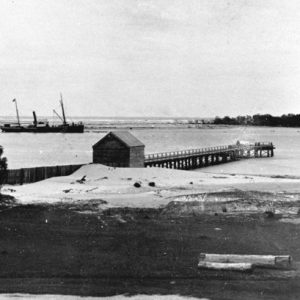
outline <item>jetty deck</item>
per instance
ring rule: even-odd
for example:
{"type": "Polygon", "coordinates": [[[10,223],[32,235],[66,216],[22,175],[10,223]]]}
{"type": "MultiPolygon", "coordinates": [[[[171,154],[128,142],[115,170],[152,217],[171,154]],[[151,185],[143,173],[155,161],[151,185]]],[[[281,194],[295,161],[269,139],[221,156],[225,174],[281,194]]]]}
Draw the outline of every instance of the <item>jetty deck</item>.
{"type": "Polygon", "coordinates": [[[232,161],[251,158],[268,157],[273,157],[275,148],[272,142],[257,142],[253,144],[239,144],[206,148],[196,149],[192,149],[181,151],[165,152],[145,155],[145,167],[157,167],[188,170],[189,169],[195,169],[232,161]]]}
{"type": "MultiPolygon", "coordinates": [[[[157,167],[177,169],[187,170],[200,168],[209,166],[243,159],[265,157],[273,157],[275,148],[271,142],[265,143],[258,142],[254,144],[239,144],[215,147],[196,149],[192,149],[180,151],[157,153],[145,155],[144,164],[145,167],[157,167]]],[[[31,183],[57,176],[66,176],[71,174],[82,166],[82,164],[77,165],[50,166],[29,168],[15,169],[11,169],[5,170],[4,175],[0,176],[1,180],[0,184],[22,184],[31,183]]]]}

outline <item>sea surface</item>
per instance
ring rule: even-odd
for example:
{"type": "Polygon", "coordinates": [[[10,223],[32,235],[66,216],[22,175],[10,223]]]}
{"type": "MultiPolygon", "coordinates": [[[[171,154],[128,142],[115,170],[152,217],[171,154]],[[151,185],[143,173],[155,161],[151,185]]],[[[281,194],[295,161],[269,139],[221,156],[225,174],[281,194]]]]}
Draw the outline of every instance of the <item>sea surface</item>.
{"type": "MultiPolygon", "coordinates": [[[[238,141],[243,142],[273,142],[276,148],[274,158],[260,158],[240,161],[200,169],[205,172],[217,172],[247,174],[276,175],[285,176],[285,175],[300,176],[300,128],[245,127],[221,127],[205,126],[198,128],[177,126],[167,120],[161,128],[158,121],[153,125],[143,128],[128,129],[145,144],[145,154],[180,150],[234,144],[238,141]]],[[[93,119],[93,126],[83,134],[44,133],[45,134],[29,133],[0,133],[0,143],[4,148],[4,155],[8,160],[9,169],[39,166],[88,163],[92,162],[92,146],[108,132],[109,128],[101,125],[100,121],[93,119]]],[[[118,121],[114,120],[114,127],[122,127],[118,121]]]]}

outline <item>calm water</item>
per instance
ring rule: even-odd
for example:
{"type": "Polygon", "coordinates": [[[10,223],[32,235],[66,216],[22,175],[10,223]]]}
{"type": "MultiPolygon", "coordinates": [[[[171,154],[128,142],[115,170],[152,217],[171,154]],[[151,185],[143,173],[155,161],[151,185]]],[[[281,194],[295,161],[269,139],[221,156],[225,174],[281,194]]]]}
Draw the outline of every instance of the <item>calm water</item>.
{"type": "MultiPolygon", "coordinates": [[[[258,159],[254,159],[231,163],[202,169],[202,171],[213,172],[260,174],[300,175],[300,129],[290,128],[279,128],[239,127],[231,128],[205,129],[158,129],[132,130],[132,133],[146,145],[145,152],[149,153],[189,149],[194,148],[232,144],[238,140],[243,141],[272,141],[276,147],[274,158],[258,159]]],[[[94,144],[106,134],[104,133],[87,132],[83,134],[72,134],[50,133],[44,134],[22,133],[0,133],[0,144],[4,147],[5,155],[8,159],[9,168],[16,168],[47,165],[87,163],[92,161],[92,145],[94,144]]]]}

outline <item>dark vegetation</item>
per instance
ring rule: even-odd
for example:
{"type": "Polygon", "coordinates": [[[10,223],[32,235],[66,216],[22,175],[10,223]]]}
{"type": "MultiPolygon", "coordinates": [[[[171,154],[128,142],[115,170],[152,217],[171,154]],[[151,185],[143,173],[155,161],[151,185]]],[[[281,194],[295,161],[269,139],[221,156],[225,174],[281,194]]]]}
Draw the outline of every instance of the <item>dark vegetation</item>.
{"type": "Polygon", "coordinates": [[[2,157],[3,152],[3,148],[4,147],[0,146],[0,200],[1,198],[1,190],[2,186],[6,179],[7,173],[7,161],[6,157],[2,157]]]}
{"type": "Polygon", "coordinates": [[[290,114],[279,116],[273,116],[269,114],[257,114],[250,116],[251,115],[232,117],[226,116],[222,118],[217,116],[214,120],[212,124],[239,125],[247,125],[258,126],[291,127],[300,127],[300,114],[290,114]]]}

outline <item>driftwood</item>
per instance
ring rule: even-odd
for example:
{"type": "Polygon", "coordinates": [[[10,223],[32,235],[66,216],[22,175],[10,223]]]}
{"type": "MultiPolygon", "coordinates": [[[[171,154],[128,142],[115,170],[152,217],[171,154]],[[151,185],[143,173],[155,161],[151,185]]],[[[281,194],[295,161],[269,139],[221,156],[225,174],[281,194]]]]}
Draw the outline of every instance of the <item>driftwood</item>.
{"type": "Polygon", "coordinates": [[[250,263],[228,263],[210,262],[200,261],[198,265],[199,268],[217,270],[236,271],[248,272],[252,270],[253,269],[253,265],[250,263]]]}
{"type": "Polygon", "coordinates": [[[276,266],[289,267],[291,266],[292,260],[291,256],[275,256],[275,264],[276,266]]]}
{"type": "Polygon", "coordinates": [[[200,262],[221,263],[226,264],[239,263],[252,264],[253,266],[276,267],[289,267],[291,264],[291,256],[287,255],[283,256],[263,255],[247,255],[225,254],[212,254],[200,253],[200,262]]]}

